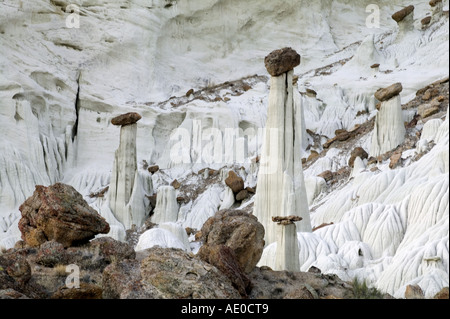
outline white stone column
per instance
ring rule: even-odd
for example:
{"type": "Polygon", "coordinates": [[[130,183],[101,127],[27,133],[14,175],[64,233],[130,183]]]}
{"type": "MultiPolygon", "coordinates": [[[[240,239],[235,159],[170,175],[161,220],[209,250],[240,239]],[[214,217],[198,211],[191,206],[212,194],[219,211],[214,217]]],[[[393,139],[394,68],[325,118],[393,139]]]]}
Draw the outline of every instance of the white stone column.
{"type": "Polygon", "coordinates": [[[280,271],[285,270],[298,272],[300,271],[299,252],[299,248],[297,236],[297,231],[295,223],[302,219],[297,216],[288,216],[286,217],[275,217],[272,219],[275,223],[277,235],[277,245],[275,259],[275,263],[274,270],[280,271]]]}
{"type": "Polygon", "coordinates": [[[406,131],[404,124],[403,116],[401,106],[401,99],[399,94],[403,88],[399,82],[384,89],[380,89],[375,93],[375,97],[382,103],[376,116],[369,154],[372,156],[376,157],[393,149],[404,142],[406,131]]]}
{"type": "Polygon", "coordinates": [[[306,192],[301,163],[301,112],[296,113],[294,109],[292,80],[294,67],[300,63],[300,56],[293,50],[289,48],[273,51],[266,59],[266,67],[271,75],[267,120],[262,144],[255,202],[254,214],[265,227],[265,239],[266,245],[276,241],[277,226],[270,220],[274,216],[286,216],[288,213],[303,217],[303,221],[297,225],[301,231],[311,231],[308,203],[306,196],[306,192]]]}
{"type": "Polygon", "coordinates": [[[144,194],[152,189],[151,181],[147,180],[138,173],[136,143],[137,125],[136,123],[141,117],[138,113],[131,112],[116,117],[111,120],[111,124],[120,126],[120,141],[119,146],[115,153],[108,194],[109,207],[117,220],[122,223],[125,229],[130,229],[133,224],[139,227],[144,221],[148,214],[148,207],[144,194]]]}

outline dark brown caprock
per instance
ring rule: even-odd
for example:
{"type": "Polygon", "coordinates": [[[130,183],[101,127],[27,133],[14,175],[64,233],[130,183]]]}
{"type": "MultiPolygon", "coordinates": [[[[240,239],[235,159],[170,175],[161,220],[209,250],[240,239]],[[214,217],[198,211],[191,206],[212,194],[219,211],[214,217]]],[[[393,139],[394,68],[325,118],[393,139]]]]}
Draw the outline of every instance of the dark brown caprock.
{"type": "Polygon", "coordinates": [[[273,51],[265,57],[265,66],[268,72],[272,76],[278,76],[289,71],[293,69],[300,64],[300,56],[294,49],[288,47],[273,51]]]}
{"type": "Polygon", "coordinates": [[[397,95],[401,92],[403,88],[401,83],[395,83],[388,87],[377,90],[375,94],[374,93],[375,98],[381,102],[386,101],[397,95]]]}
{"type": "Polygon", "coordinates": [[[122,126],[126,125],[133,124],[140,120],[142,117],[141,115],[135,112],[130,112],[114,117],[111,121],[111,123],[114,125],[122,126]]]}

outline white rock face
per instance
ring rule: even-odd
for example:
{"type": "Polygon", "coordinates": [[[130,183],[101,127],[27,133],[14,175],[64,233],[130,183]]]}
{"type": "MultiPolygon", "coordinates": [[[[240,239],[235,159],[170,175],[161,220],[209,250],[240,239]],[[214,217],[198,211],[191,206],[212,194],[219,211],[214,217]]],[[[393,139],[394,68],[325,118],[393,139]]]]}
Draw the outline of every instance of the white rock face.
{"type": "Polygon", "coordinates": [[[256,195],[254,214],[265,227],[265,237],[266,245],[276,241],[276,226],[270,219],[274,216],[281,216],[296,215],[304,219],[297,223],[298,231],[311,231],[308,203],[300,156],[301,152],[301,138],[297,126],[301,126],[300,116],[295,118],[292,90],[292,78],[293,70],[276,77],[271,77],[271,85],[265,134],[261,152],[260,167],[258,175],[258,184],[256,195]]]}
{"type": "Polygon", "coordinates": [[[170,222],[176,222],[178,218],[178,214],[179,208],[176,198],[176,190],[171,186],[162,186],[158,188],[156,206],[154,210],[154,213],[151,217],[151,222],[159,224],[170,222]]]}
{"type": "Polygon", "coordinates": [[[385,153],[393,149],[399,145],[404,141],[406,130],[404,124],[403,116],[401,108],[401,101],[400,94],[386,101],[381,102],[380,109],[376,116],[369,154],[371,156],[377,156],[385,153]]]}
{"type": "Polygon", "coordinates": [[[176,248],[181,249],[187,251],[187,248],[183,242],[178,238],[171,231],[161,228],[153,228],[148,230],[141,235],[137,244],[134,250],[139,251],[144,250],[155,246],[159,246],[163,248],[176,248]]]}

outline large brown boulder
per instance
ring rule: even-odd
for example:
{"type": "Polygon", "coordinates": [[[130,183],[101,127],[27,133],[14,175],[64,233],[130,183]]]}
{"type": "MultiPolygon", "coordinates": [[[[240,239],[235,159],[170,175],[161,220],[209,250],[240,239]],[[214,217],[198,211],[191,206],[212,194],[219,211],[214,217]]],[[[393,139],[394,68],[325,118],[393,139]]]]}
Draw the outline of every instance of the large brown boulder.
{"type": "Polygon", "coordinates": [[[296,51],[291,48],[285,48],[273,51],[264,58],[265,66],[268,72],[272,76],[279,76],[282,74],[294,69],[294,68],[300,64],[300,55],[296,51]]]}
{"type": "Polygon", "coordinates": [[[179,249],[154,247],[138,253],[137,259],[127,260],[112,264],[105,268],[102,280],[103,298],[138,299],[236,299],[242,298],[233,286],[230,280],[214,266],[189,253],[179,249]]]}
{"type": "Polygon", "coordinates": [[[86,243],[96,235],[101,233],[105,234],[110,231],[109,225],[104,218],[99,215],[94,209],[90,207],[80,194],[71,186],[61,183],[57,183],[48,187],[37,185],[35,191],[32,196],[27,199],[19,208],[22,214],[22,218],[19,222],[19,229],[22,234],[22,238],[29,246],[39,246],[45,242],[53,240],[60,243],[65,247],[86,243]]]}
{"type": "Polygon", "coordinates": [[[223,245],[203,245],[199,250],[197,256],[204,261],[214,266],[230,279],[234,287],[238,290],[240,295],[245,298],[247,297],[251,290],[251,282],[247,275],[242,270],[236,258],[234,251],[230,247],[223,245]]]}
{"type": "Polygon", "coordinates": [[[398,82],[393,84],[388,87],[384,88],[379,88],[374,95],[376,99],[382,102],[382,101],[386,101],[399,94],[402,90],[402,84],[398,82]]]}
{"type": "Polygon", "coordinates": [[[238,193],[242,190],[244,189],[244,183],[243,179],[239,176],[233,171],[229,171],[228,176],[225,180],[226,185],[232,189],[233,193],[237,194],[238,193]]]}
{"type": "Polygon", "coordinates": [[[265,243],[264,238],[265,231],[263,225],[259,222],[255,216],[240,210],[223,210],[218,212],[207,220],[202,227],[201,232],[201,238],[206,245],[225,245],[231,248],[234,252],[241,269],[247,274],[253,270],[261,257],[265,243]]]}

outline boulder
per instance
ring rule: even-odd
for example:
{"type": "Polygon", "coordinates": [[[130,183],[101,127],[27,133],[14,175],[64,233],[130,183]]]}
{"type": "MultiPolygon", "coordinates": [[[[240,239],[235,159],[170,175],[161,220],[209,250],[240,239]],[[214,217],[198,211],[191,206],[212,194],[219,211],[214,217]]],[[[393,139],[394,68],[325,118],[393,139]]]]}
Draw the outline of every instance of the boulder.
{"type": "Polygon", "coordinates": [[[252,282],[253,286],[249,299],[285,299],[294,298],[305,299],[328,298],[332,296],[337,298],[348,299],[354,298],[353,290],[350,284],[343,281],[334,275],[328,275],[317,272],[302,272],[280,271],[275,271],[267,267],[257,267],[249,276],[252,282]]]}
{"type": "Polygon", "coordinates": [[[432,106],[428,108],[427,108],[420,113],[422,114],[420,114],[422,118],[426,118],[431,116],[439,112],[440,108],[436,106],[432,106]]]}
{"type": "Polygon", "coordinates": [[[432,7],[434,7],[438,5],[440,3],[442,3],[442,0],[431,0],[430,2],[429,0],[429,5],[432,7]]]}
{"type": "Polygon", "coordinates": [[[181,185],[181,184],[176,178],[170,185],[175,189],[179,189],[181,185]]]}
{"type": "Polygon", "coordinates": [[[392,15],[392,19],[396,21],[398,23],[402,21],[410,14],[414,11],[414,6],[412,5],[410,5],[398,11],[392,15]]]}
{"type": "Polygon", "coordinates": [[[80,287],[76,288],[69,288],[65,286],[59,288],[50,299],[102,299],[102,288],[99,286],[94,284],[81,282],[80,287]]]}
{"type": "Polygon", "coordinates": [[[294,69],[294,68],[300,64],[300,55],[296,51],[291,48],[284,48],[277,50],[273,51],[264,58],[265,66],[267,70],[270,75],[275,77],[294,69]]]}
{"type": "Polygon", "coordinates": [[[28,297],[22,293],[19,292],[11,288],[6,288],[8,289],[0,289],[0,300],[5,299],[29,299],[29,297],[28,297]]]}
{"type": "Polygon", "coordinates": [[[152,299],[161,297],[153,286],[149,286],[150,289],[145,289],[146,287],[140,283],[140,262],[134,258],[129,260],[125,260],[111,264],[104,269],[102,277],[103,299],[126,299],[124,291],[129,291],[131,286],[134,290],[135,294],[141,296],[134,299],[152,299]]]}
{"type": "Polygon", "coordinates": [[[376,99],[382,102],[382,101],[386,101],[397,95],[401,92],[403,88],[401,83],[395,83],[387,87],[378,89],[374,94],[376,99]]]}
{"type": "Polygon", "coordinates": [[[215,267],[198,258],[196,258],[191,254],[187,253],[180,249],[155,247],[147,250],[147,256],[140,262],[141,283],[148,285],[149,288],[154,287],[163,298],[173,299],[173,298],[215,299],[235,299],[241,297],[228,278],[215,267]]]}
{"type": "Polygon", "coordinates": [[[60,264],[64,265],[68,263],[69,256],[68,256],[67,252],[62,244],[53,240],[43,243],[39,248],[36,258],[36,263],[42,265],[46,267],[53,267],[60,264]]]}
{"type": "Polygon", "coordinates": [[[307,159],[306,161],[309,162],[315,160],[315,159],[319,158],[320,154],[316,151],[315,150],[311,150],[310,154],[307,159]]]}
{"type": "Polygon", "coordinates": [[[248,190],[244,189],[242,190],[238,193],[236,195],[236,199],[237,201],[241,201],[247,198],[248,198],[249,194],[248,195],[248,190]]]}
{"type": "Polygon", "coordinates": [[[390,161],[389,168],[393,169],[397,167],[400,163],[401,165],[401,160],[402,152],[396,152],[390,157],[390,161]]]}
{"type": "Polygon", "coordinates": [[[421,20],[421,24],[424,26],[429,25],[431,21],[431,16],[428,16],[426,17],[421,20]]]}
{"type": "Polygon", "coordinates": [[[231,248],[234,252],[241,268],[246,274],[250,273],[254,268],[261,257],[265,244],[264,239],[265,231],[263,225],[259,222],[255,216],[240,210],[222,210],[217,213],[206,221],[202,227],[201,232],[201,238],[205,244],[212,245],[225,245],[231,248]]]}
{"type": "Polygon", "coordinates": [[[233,171],[229,171],[228,176],[225,180],[226,185],[231,188],[234,194],[236,194],[240,192],[240,191],[244,189],[244,180],[233,171]]]}
{"type": "Polygon", "coordinates": [[[332,178],[333,180],[333,172],[330,171],[330,170],[326,170],[328,171],[325,171],[318,175],[317,176],[321,177],[327,182],[331,180],[332,178]]]}
{"type": "Polygon", "coordinates": [[[351,135],[350,134],[348,131],[344,130],[340,132],[338,132],[340,133],[336,135],[336,139],[339,141],[345,141],[349,139],[351,135]]]}
{"type": "Polygon", "coordinates": [[[135,112],[130,112],[114,117],[111,121],[111,122],[113,125],[122,126],[126,125],[133,124],[140,120],[142,117],[141,115],[135,112]]]}
{"type": "Polygon", "coordinates": [[[368,157],[368,153],[361,147],[356,147],[356,148],[352,150],[350,159],[349,160],[348,165],[351,167],[353,167],[356,157],[360,157],[362,159],[367,159],[368,157]]]}
{"type": "Polygon", "coordinates": [[[92,208],[88,204],[78,192],[71,186],[61,183],[57,183],[48,187],[37,185],[34,193],[19,208],[22,214],[22,217],[19,222],[19,229],[22,234],[22,238],[29,246],[38,246],[47,241],[55,240],[60,243],[65,247],[86,243],[96,235],[109,233],[110,229],[109,224],[92,208]]]}
{"type": "Polygon", "coordinates": [[[406,287],[405,294],[405,299],[423,299],[425,298],[424,293],[419,285],[409,285],[406,287]]]}
{"type": "Polygon", "coordinates": [[[443,288],[435,295],[433,299],[449,299],[449,287],[445,287],[443,288]]]}
{"type": "Polygon", "coordinates": [[[233,286],[237,289],[240,295],[245,298],[247,297],[251,290],[251,281],[242,270],[236,258],[234,251],[230,247],[223,245],[203,245],[198,252],[197,256],[202,260],[214,266],[224,274],[231,281],[233,286]]]}
{"type": "Polygon", "coordinates": [[[159,170],[159,166],[157,165],[153,165],[148,167],[148,171],[153,174],[157,172],[159,170]]]}

